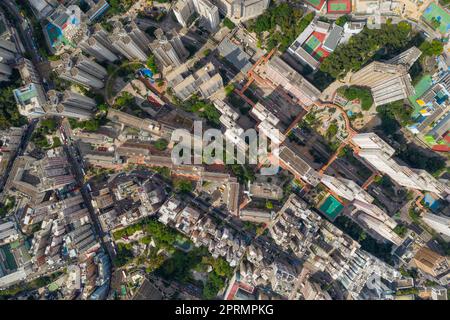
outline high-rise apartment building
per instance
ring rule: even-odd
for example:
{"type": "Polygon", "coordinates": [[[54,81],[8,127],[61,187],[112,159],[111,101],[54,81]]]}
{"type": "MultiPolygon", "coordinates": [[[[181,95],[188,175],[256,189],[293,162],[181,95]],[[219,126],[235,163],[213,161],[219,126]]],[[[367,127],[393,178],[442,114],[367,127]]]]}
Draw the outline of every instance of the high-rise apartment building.
{"type": "Polygon", "coordinates": [[[409,188],[433,192],[442,197],[446,197],[449,193],[449,189],[447,186],[436,179],[430,174],[424,170],[412,169],[398,164],[392,157],[396,151],[384,141],[380,137],[374,133],[361,133],[363,134],[358,134],[352,138],[352,142],[359,148],[358,155],[379,171],[389,176],[399,184],[409,188]]]}
{"type": "Polygon", "coordinates": [[[411,82],[411,78],[408,71],[412,64],[421,56],[421,51],[415,47],[411,48],[388,61],[384,62],[375,61],[353,74],[350,80],[351,84],[370,87],[375,105],[377,106],[404,99],[410,96],[415,92],[411,82]]]}
{"type": "Polygon", "coordinates": [[[85,96],[71,91],[67,90],[63,93],[53,90],[49,90],[47,94],[49,101],[45,108],[47,113],[62,116],[74,118],[81,120],[90,119],[93,115],[94,111],[96,107],[96,103],[94,99],[85,96]]]}
{"type": "Polygon", "coordinates": [[[179,70],[185,76],[178,74],[182,77],[178,79],[174,82],[173,90],[176,96],[181,99],[185,100],[198,91],[205,98],[207,98],[223,87],[223,81],[220,74],[216,73],[215,67],[212,63],[208,63],[207,65],[202,68],[191,74],[184,72],[185,68],[178,68],[179,70]]]}
{"type": "Polygon", "coordinates": [[[181,41],[180,36],[175,32],[169,35],[164,34],[164,33],[161,29],[157,29],[155,32],[156,39],[150,44],[150,48],[153,53],[158,61],[165,67],[176,67],[180,66],[187,57],[188,53],[181,41]]]}
{"type": "Polygon", "coordinates": [[[107,76],[107,72],[106,69],[97,63],[81,54],[70,55],[66,53],[63,54],[59,63],[55,70],[59,77],[65,80],[77,83],[84,86],[100,89],[104,87],[104,81],[107,76]]]}
{"type": "Polygon", "coordinates": [[[208,0],[179,0],[173,8],[174,13],[179,23],[184,27],[186,27],[190,19],[195,12],[200,16],[207,28],[211,31],[215,31],[220,23],[219,12],[218,8],[212,3],[208,0]]]}
{"type": "Polygon", "coordinates": [[[271,0],[214,0],[214,3],[218,6],[220,11],[225,15],[234,20],[238,20],[243,21],[251,19],[256,17],[262,14],[269,6],[271,0]]]}
{"type": "Polygon", "coordinates": [[[432,228],[438,232],[438,233],[443,234],[450,237],[450,218],[445,216],[442,216],[434,214],[427,212],[422,216],[422,220],[432,228]]]}
{"type": "Polygon", "coordinates": [[[113,62],[117,60],[118,60],[118,56],[108,48],[105,46],[93,36],[90,36],[90,37],[84,40],[80,43],[80,47],[83,51],[84,52],[94,57],[99,61],[104,61],[113,62]]]}

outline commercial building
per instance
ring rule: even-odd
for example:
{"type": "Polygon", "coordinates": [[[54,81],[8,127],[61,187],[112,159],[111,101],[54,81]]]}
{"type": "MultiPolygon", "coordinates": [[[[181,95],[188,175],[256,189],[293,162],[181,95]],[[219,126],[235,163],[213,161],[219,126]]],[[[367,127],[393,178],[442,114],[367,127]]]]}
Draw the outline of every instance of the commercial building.
{"type": "Polygon", "coordinates": [[[80,48],[86,53],[94,57],[99,61],[104,61],[113,62],[117,60],[118,56],[111,50],[107,47],[102,44],[94,35],[92,35],[81,42],[80,43],[80,48]]]}
{"type": "Polygon", "coordinates": [[[12,242],[18,239],[20,234],[19,233],[14,222],[10,221],[0,224],[0,245],[1,245],[12,242]]]}
{"type": "Polygon", "coordinates": [[[48,17],[54,10],[56,6],[54,1],[50,0],[28,0],[28,1],[33,12],[36,16],[38,19],[42,19],[48,17]]]}
{"type": "Polygon", "coordinates": [[[50,51],[54,54],[62,54],[66,48],[75,48],[79,42],[83,39],[87,26],[82,21],[82,10],[76,5],[71,5],[66,8],[62,5],[60,5],[47,17],[48,23],[44,28],[44,35],[50,51]]]}
{"type": "Polygon", "coordinates": [[[244,221],[248,221],[256,223],[268,223],[272,221],[273,219],[273,213],[270,211],[254,209],[243,209],[239,211],[239,218],[244,221]]]}
{"type": "Polygon", "coordinates": [[[374,61],[351,76],[350,83],[356,85],[370,87],[375,105],[377,106],[404,99],[410,96],[414,93],[414,88],[411,84],[411,78],[408,71],[412,65],[421,55],[421,51],[417,47],[413,47],[385,62],[374,61]]]}
{"type": "Polygon", "coordinates": [[[321,178],[321,182],[331,190],[335,194],[349,201],[358,200],[367,203],[372,203],[374,199],[370,194],[353,181],[342,177],[334,177],[324,174],[321,178]]]}
{"type": "Polygon", "coordinates": [[[276,200],[280,200],[283,196],[283,189],[279,186],[275,184],[260,182],[255,182],[250,184],[249,191],[249,195],[252,197],[266,199],[276,200]]]}
{"type": "Polygon", "coordinates": [[[84,0],[84,1],[89,7],[88,11],[86,13],[90,22],[94,21],[104,14],[110,7],[110,6],[106,0],[84,0]]]}
{"type": "MultiPolygon", "coordinates": [[[[147,60],[148,47],[150,40],[147,35],[140,30],[134,22],[124,26],[120,21],[114,21],[114,29],[112,34],[108,35],[107,38],[114,49],[127,59],[132,61],[137,60],[143,62],[147,60]]],[[[104,41],[105,35],[103,31],[96,25],[95,36],[98,41],[104,41]]]]}
{"type": "Polygon", "coordinates": [[[394,232],[394,229],[397,225],[397,223],[385,213],[385,212],[375,205],[370,203],[359,201],[361,200],[356,200],[352,202],[353,206],[357,209],[352,214],[356,220],[375,232],[379,235],[398,246],[400,246],[403,241],[401,237],[394,232]]]}
{"type": "Polygon", "coordinates": [[[253,64],[250,62],[250,55],[245,52],[241,47],[231,41],[229,37],[225,37],[222,41],[217,47],[219,55],[223,57],[235,67],[239,71],[245,74],[249,71],[253,64]]]}
{"type": "Polygon", "coordinates": [[[39,86],[31,83],[23,87],[13,90],[14,97],[16,101],[18,106],[18,110],[20,114],[27,117],[34,118],[39,117],[45,114],[43,107],[47,101],[43,89],[39,86]]]}
{"type": "Polygon", "coordinates": [[[437,253],[426,247],[422,247],[416,254],[413,259],[414,262],[418,268],[424,272],[436,277],[449,271],[449,265],[446,257],[442,256],[437,253]]]}
{"type": "Polygon", "coordinates": [[[171,81],[175,95],[182,100],[185,100],[195,93],[200,92],[204,98],[207,98],[223,87],[223,81],[220,74],[216,73],[215,66],[211,63],[209,63],[192,74],[187,73],[185,68],[176,69],[176,75],[170,75],[171,81]]]}
{"type": "Polygon", "coordinates": [[[445,135],[450,129],[450,72],[445,72],[421,95],[415,99],[415,102],[419,108],[417,115],[414,120],[415,123],[407,127],[412,133],[423,135],[425,141],[434,147],[445,145],[445,135]]]}
{"type": "Polygon", "coordinates": [[[161,137],[165,138],[169,141],[172,133],[175,128],[160,123],[154,120],[148,119],[144,119],[116,110],[112,109],[108,111],[107,118],[112,121],[127,126],[148,132],[156,137],[161,138],[161,137]]]}

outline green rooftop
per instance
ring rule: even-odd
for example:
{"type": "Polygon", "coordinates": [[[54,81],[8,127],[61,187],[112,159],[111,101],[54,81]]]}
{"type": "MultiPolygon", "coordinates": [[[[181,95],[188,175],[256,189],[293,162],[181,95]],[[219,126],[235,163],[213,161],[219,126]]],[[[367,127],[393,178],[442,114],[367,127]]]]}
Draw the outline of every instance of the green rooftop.
{"type": "Polygon", "coordinates": [[[332,221],[342,212],[344,207],[336,198],[331,195],[329,195],[322,204],[319,208],[319,209],[322,213],[326,215],[326,217],[332,221]]]}

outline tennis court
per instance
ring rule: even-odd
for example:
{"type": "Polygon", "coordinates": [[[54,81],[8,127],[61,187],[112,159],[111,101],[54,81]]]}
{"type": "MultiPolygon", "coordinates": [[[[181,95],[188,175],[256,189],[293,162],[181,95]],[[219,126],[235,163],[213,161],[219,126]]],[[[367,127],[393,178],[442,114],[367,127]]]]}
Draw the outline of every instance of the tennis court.
{"type": "Polygon", "coordinates": [[[304,43],[303,48],[310,54],[311,54],[321,45],[321,41],[316,37],[317,36],[311,35],[309,39],[304,43]]]}
{"type": "Polygon", "coordinates": [[[305,0],[306,3],[311,5],[312,6],[317,9],[321,9],[325,1],[326,0],[305,0]]]}
{"type": "Polygon", "coordinates": [[[440,23],[438,28],[437,29],[440,33],[444,34],[448,32],[450,29],[450,15],[446,10],[439,6],[434,3],[433,3],[428,7],[426,8],[422,16],[425,21],[432,26],[433,23],[432,23],[434,19],[440,23]]]}
{"type": "Polygon", "coordinates": [[[327,3],[327,12],[330,13],[350,13],[351,11],[351,1],[349,0],[329,0],[327,3]]]}

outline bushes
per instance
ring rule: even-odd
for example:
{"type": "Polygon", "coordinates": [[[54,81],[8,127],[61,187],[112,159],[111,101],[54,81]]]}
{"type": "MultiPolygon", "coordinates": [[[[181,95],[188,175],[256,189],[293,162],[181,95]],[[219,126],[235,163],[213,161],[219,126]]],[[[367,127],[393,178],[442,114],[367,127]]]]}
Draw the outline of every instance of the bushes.
{"type": "Polygon", "coordinates": [[[201,117],[206,119],[211,126],[217,127],[221,126],[220,125],[219,117],[220,119],[220,114],[213,104],[207,102],[201,99],[198,96],[194,95],[187,101],[181,103],[180,107],[186,111],[196,113],[200,115],[201,117]]]}
{"type": "Polygon", "coordinates": [[[159,139],[153,143],[154,147],[159,150],[162,151],[166,150],[168,145],[168,141],[162,138],[159,139]]]}
{"type": "Polygon", "coordinates": [[[206,57],[209,55],[210,55],[211,51],[211,49],[207,49],[203,51],[203,56],[206,57]]]}
{"type": "Polygon", "coordinates": [[[226,96],[228,96],[234,91],[235,87],[236,86],[232,83],[228,84],[225,88],[225,92],[226,96]]]}
{"type": "Polygon", "coordinates": [[[365,87],[357,86],[351,86],[349,87],[342,87],[338,89],[338,92],[344,96],[347,99],[351,101],[357,99],[359,99],[361,103],[361,108],[364,110],[369,110],[371,107],[373,103],[373,98],[370,89],[365,87]]]}

